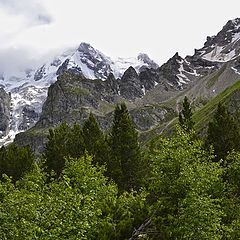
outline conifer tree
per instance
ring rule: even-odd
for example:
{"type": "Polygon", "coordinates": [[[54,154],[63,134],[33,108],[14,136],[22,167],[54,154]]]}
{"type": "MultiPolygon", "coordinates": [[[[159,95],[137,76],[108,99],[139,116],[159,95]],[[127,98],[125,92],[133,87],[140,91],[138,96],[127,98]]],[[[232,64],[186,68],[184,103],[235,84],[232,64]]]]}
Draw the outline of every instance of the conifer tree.
{"type": "Polygon", "coordinates": [[[0,176],[2,176],[2,174],[5,174],[12,178],[14,182],[15,182],[21,178],[25,174],[29,171],[30,171],[33,165],[34,161],[34,157],[31,150],[29,146],[22,147],[18,147],[16,144],[12,144],[5,148],[4,145],[0,150],[0,176]]]}
{"type": "Polygon", "coordinates": [[[64,167],[65,163],[65,159],[69,154],[69,145],[70,127],[65,123],[63,123],[54,129],[49,129],[48,141],[46,144],[43,156],[45,157],[47,170],[49,172],[53,170],[57,175],[58,178],[64,167]]]}
{"type": "Polygon", "coordinates": [[[69,156],[73,157],[74,158],[78,158],[84,155],[85,153],[86,147],[84,142],[83,133],[80,125],[76,123],[75,123],[73,127],[70,130],[68,142],[68,148],[69,156]]]}
{"type": "Polygon", "coordinates": [[[90,112],[88,119],[84,122],[83,127],[83,136],[86,147],[86,149],[90,154],[94,154],[95,152],[96,145],[98,141],[103,139],[103,134],[93,114],[91,113],[90,112]]]}
{"type": "Polygon", "coordinates": [[[237,125],[236,121],[233,116],[230,115],[226,108],[226,107],[221,104],[219,104],[216,112],[212,121],[210,122],[209,122],[207,139],[206,141],[207,145],[213,145],[216,157],[216,160],[225,159],[229,151],[234,150],[232,149],[239,150],[240,148],[240,138],[239,129],[237,125]]]}
{"type": "Polygon", "coordinates": [[[54,129],[49,129],[48,141],[45,147],[44,154],[43,154],[46,160],[46,166],[48,171],[54,170],[58,177],[63,170],[65,163],[65,157],[73,157],[78,158],[84,155],[86,149],[83,137],[83,133],[81,128],[79,124],[75,124],[71,129],[66,123],[63,123],[54,129]]]}
{"type": "Polygon", "coordinates": [[[179,114],[179,123],[183,130],[189,131],[193,129],[194,123],[192,119],[192,110],[190,104],[190,103],[187,97],[185,96],[183,101],[182,108],[182,109],[179,114]]]}
{"type": "Polygon", "coordinates": [[[97,163],[101,165],[105,163],[106,163],[108,156],[108,152],[109,152],[107,144],[103,132],[102,132],[96,119],[92,113],[90,113],[88,119],[84,122],[83,127],[83,137],[86,149],[89,154],[93,156],[93,163],[95,164],[97,163]]]}
{"type": "Polygon", "coordinates": [[[137,132],[134,127],[129,113],[125,104],[121,104],[116,106],[114,114],[114,120],[110,136],[111,156],[111,160],[108,164],[108,173],[111,178],[115,181],[122,190],[129,190],[132,188],[136,188],[140,165],[140,150],[138,140],[138,136],[137,132]]]}

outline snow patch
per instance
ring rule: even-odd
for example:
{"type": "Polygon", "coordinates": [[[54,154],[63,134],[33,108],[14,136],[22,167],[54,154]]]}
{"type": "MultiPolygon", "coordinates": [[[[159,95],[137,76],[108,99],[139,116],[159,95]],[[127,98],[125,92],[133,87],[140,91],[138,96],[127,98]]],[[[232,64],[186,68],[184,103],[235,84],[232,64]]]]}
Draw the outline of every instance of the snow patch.
{"type": "Polygon", "coordinates": [[[178,68],[179,74],[176,75],[179,80],[179,81],[181,84],[185,84],[189,81],[191,81],[186,77],[187,76],[183,73],[186,72],[183,67],[183,64],[181,64],[185,61],[181,60],[183,61],[179,61],[180,65],[179,70],[178,68]]]}
{"type": "Polygon", "coordinates": [[[131,66],[135,68],[136,70],[136,66],[140,65],[139,64],[139,60],[138,62],[137,58],[116,58],[118,59],[113,59],[110,66],[113,71],[115,78],[120,78],[126,70],[127,69],[131,66]]]}
{"type": "MultiPolygon", "coordinates": [[[[68,69],[75,68],[79,68],[79,69],[84,76],[89,79],[95,79],[96,77],[94,71],[87,66],[87,65],[82,62],[79,56],[79,54],[77,51],[70,59],[68,65],[68,69]]],[[[90,65],[92,66],[93,64],[91,61],[90,65]]]]}
{"type": "Polygon", "coordinates": [[[149,67],[147,63],[143,62],[143,60],[141,59],[130,57],[132,58],[119,58],[121,57],[113,59],[110,66],[112,70],[115,77],[116,78],[121,78],[121,77],[127,69],[131,66],[139,73],[141,67],[145,67],[147,68],[149,67]]]}
{"type": "Polygon", "coordinates": [[[202,55],[202,58],[209,61],[220,62],[227,62],[236,58],[239,55],[236,55],[236,52],[234,46],[240,39],[240,32],[238,32],[233,34],[232,39],[228,44],[227,46],[217,46],[219,45],[212,46],[213,48],[214,49],[210,52],[206,54],[202,55]],[[227,51],[226,53],[226,49],[230,49],[227,51]]]}
{"type": "Polygon", "coordinates": [[[183,75],[182,77],[179,73],[177,76],[177,77],[179,80],[179,85],[186,84],[187,82],[185,80],[185,76],[183,75]]]}
{"type": "Polygon", "coordinates": [[[238,70],[236,68],[232,67],[231,68],[236,74],[240,75],[240,71],[239,73],[238,70]]]}
{"type": "Polygon", "coordinates": [[[196,69],[191,69],[194,71],[192,72],[186,72],[189,74],[197,77],[201,76],[201,75],[197,73],[196,69]]]}
{"type": "Polygon", "coordinates": [[[232,60],[236,56],[235,49],[234,49],[228,53],[223,53],[224,47],[222,47],[216,46],[213,51],[209,52],[209,53],[204,55],[202,58],[209,61],[222,62],[226,62],[232,60]]]}

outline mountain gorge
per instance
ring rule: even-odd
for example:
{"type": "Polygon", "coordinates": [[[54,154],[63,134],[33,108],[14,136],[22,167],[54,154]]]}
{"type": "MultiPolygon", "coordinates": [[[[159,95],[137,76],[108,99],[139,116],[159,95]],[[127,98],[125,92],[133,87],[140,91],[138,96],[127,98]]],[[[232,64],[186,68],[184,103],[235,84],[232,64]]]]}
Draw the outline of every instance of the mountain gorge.
{"type": "Polygon", "coordinates": [[[143,134],[151,132],[161,133],[178,114],[178,104],[186,94],[194,103],[197,110],[240,79],[240,19],[229,20],[216,36],[208,37],[203,47],[195,51],[194,55],[183,58],[177,53],[160,67],[145,54],[139,54],[137,58],[123,59],[125,58],[112,59],[106,56],[86,43],[81,43],[77,49],[71,49],[49,61],[36,70],[30,70],[12,77],[2,75],[1,83],[2,89],[0,93],[1,105],[1,120],[0,124],[2,136],[2,144],[12,141],[17,132],[16,141],[19,145],[29,144],[36,152],[40,152],[46,140],[48,129],[55,126],[64,121],[72,125],[76,121],[82,123],[88,116],[89,112],[94,112],[103,130],[109,129],[115,104],[121,102],[126,102],[137,129],[143,134]]]}

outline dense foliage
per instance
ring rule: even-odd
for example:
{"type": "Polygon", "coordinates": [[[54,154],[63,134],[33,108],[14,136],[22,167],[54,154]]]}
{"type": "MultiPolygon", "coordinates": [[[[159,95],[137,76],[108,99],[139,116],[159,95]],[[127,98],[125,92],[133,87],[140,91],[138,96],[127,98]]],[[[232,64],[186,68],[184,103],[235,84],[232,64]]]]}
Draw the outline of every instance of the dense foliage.
{"type": "Polygon", "coordinates": [[[126,234],[131,234],[132,228],[142,220],[141,216],[146,212],[145,201],[146,195],[144,192],[138,193],[131,192],[118,195],[117,186],[112,182],[107,181],[103,174],[104,168],[94,167],[91,163],[91,157],[83,157],[79,159],[66,158],[66,163],[60,179],[49,182],[45,181],[48,177],[46,173],[42,172],[37,166],[21,180],[14,185],[6,176],[0,184],[0,235],[1,239],[84,239],[123,239],[126,234]],[[136,219],[133,215],[137,215],[136,219]]]}
{"type": "Polygon", "coordinates": [[[138,142],[138,135],[125,104],[117,105],[114,114],[114,119],[111,130],[104,135],[92,113],[82,127],[77,124],[70,126],[64,123],[55,128],[49,130],[48,142],[40,161],[35,161],[29,147],[19,148],[15,144],[0,149],[0,239],[125,239],[217,239],[240,239],[240,172],[239,131],[234,119],[223,105],[219,105],[213,120],[209,124],[207,140],[201,140],[194,131],[189,101],[185,97],[182,111],[179,117],[180,122],[174,135],[170,138],[161,137],[152,141],[149,148],[141,148],[138,142]]]}
{"type": "Polygon", "coordinates": [[[204,150],[202,142],[198,140],[192,140],[190,135],[183,131],[179,130],[177,136],[170,140],[162,139],[160,146],[155,151],[152,156],[152,170],[150,178],[149,188],[156,202],[152,206],[152,211],[156,211],[154,219],[155,224],[163,239],[221,239],[221,219],[224,214],[221,208],[222,195],[224,191],[224,186],[221,178],[223,170],[218,163],[212,161],[213,157],[212,153],[204,150]]]}
{"type": "Polygon", "coordinates": [[[106,140],[103,133],[100,128],[97,121],[92,113],[90,113],[88,118],[84,123],[82,131],[83,131],[83,138],[85,147],[87,152],[93,156],[93,161],[96,165],[97,163],[101,165],[105,164],[109,156],[109,151],[110,151],[106,142],[106,140]]]}
{"type": "Polygon", "coordinates": [[[227,156],[228,152],[234,149],[236,150],[240,150],[240,135],[238,125],[234,117],[229,113],[224,105],[220,104],[219,104],[216,112],[213,119],[209,124],[208,130],[207,141],[206,141],[209,146],[209,144],[213,145],[215,151],[216,159],[217,160],[223,159],[227,156]]]}

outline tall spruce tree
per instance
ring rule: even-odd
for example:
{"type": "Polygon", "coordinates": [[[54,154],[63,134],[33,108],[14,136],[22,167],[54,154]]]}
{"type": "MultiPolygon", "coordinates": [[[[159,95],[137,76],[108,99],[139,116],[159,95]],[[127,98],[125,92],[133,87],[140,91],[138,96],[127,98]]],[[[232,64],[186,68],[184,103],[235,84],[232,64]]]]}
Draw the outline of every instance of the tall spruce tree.
{"type": "Polygon", "coordinates": [[[68,148],[69,148],[68,142],[70,133],[70,127],[65,123],[63,123],[54,129],[49,129],[48,141],[46,144],[45,149],[43,155],[45,157],[47,170],[49,172],[53,170],[57,175],[58,178],[64,168],[65,162],[65,158],[63,157],[67,157],[69,154],[68,148]]]}
{"type": "Polygon", "coordinates": [[[83,133],[80,125],[76,123],[75,123],[73,127],[70,130],[68,142],[68,146],[69,156],[73,157],[74,158],[78,158],[84,155],[85,153],[86,148],[83,136],[83,133]]]}
{"type": "Polygon", "coordinates": [[[89,153],[90,154],[94,155],[96,148],[96,146],[97,142],[103,139],[103,134],[96,120],[96,119],[92,113],[90,113],[88,119],[84,122],[83,127],[83,136],[86,147],[86,149],[89,153]]]}
{"type": "Polygon", "coordinates": [[[129,113],[125,104],[121,104],[116,106],[114,114],[114,119],[113,124],[110,135],[111,159],[108,163],[108,173],[111,178],[117,183],[120,189],[125,190],[129,190],[137,187],[138,176],[140,167],[140,149],[138,141],[138,136],[137,132],[134,127],[129,113]]]}
{"type": "Polygon", "coordinates": [[[182,108],[182,109],[179,114],[179,123],[183,130],[189,131],[193,129],[194,123],[192,119],[192,110],[190,104],[190,103],[187,97],[185,96],[183,101],[182,108]]]}
{"type": "Polygon", "coordinates": [[[95,164],[97,163],[101,165],[106,163],[109,153],[108,147],[103,132],[102,132],[96,119],[92,113],[90,113],[88,119],[84,122],[83,127],[83,137],[86,148],[89,154],[93,156],[93,163],[95,164]]]}
{"type": "Polygon", "coordinates": [[[232,149],[239,150],[240,148],[240,135],[238,126],[234,117],[230,115],[225,106],[220,103],[219,102],[217,110],[211,122],[209,122],[207,139],[206,141],[207,145],[213,145],[215,153],[216,159],[216,160],[225,159],[229,151],[234,150],[232,149]]]}

